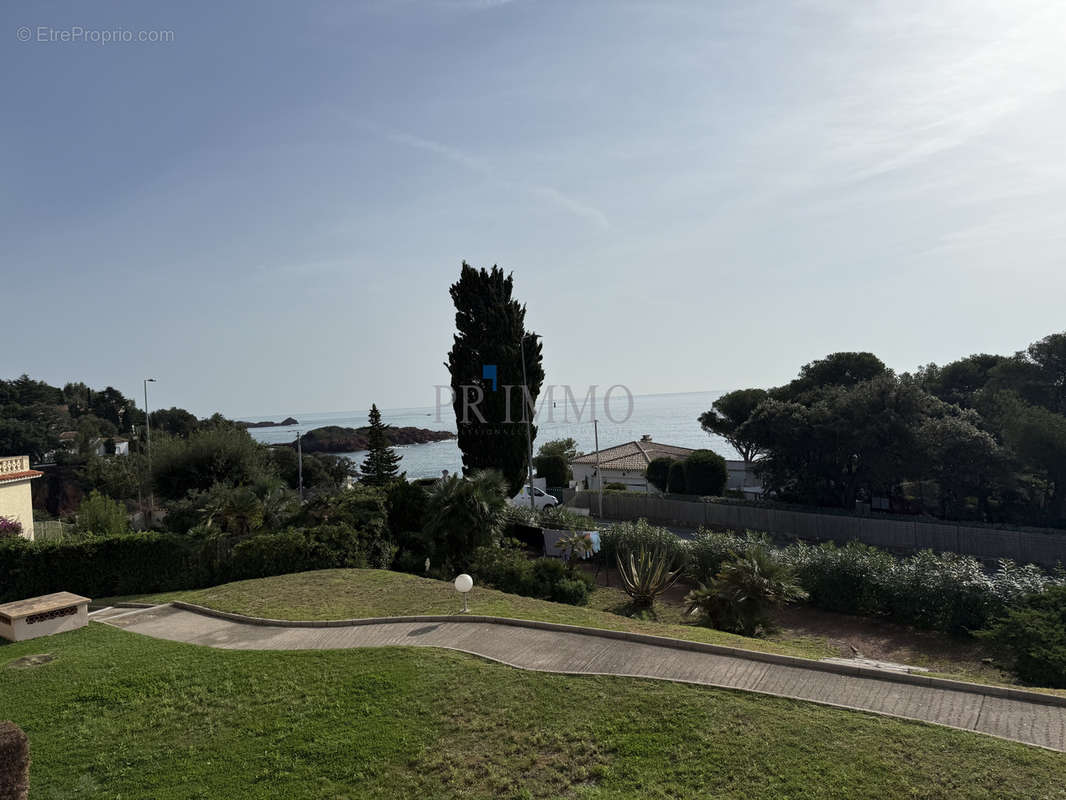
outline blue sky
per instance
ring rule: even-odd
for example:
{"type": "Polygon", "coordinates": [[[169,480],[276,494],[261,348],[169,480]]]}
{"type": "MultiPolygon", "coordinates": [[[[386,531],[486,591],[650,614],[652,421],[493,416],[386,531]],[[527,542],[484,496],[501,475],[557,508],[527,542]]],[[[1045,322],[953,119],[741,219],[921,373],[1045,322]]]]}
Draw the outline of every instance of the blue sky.
{"type": "Polygon", "coordinates": [[[80,379],[137,394],[142,376],[157,376],[153,403],[240,415],[433,404],[454,324],[448,292],[462,260],[512,269],[532,327],[542,334],[549,383],[625,385],[640,393],[769,386],[789,380],[801,364],[836,350],[871,349],[898,370],[981,351],[1010,352],[1064,326],[1066,231],[1066,6],[1060,2],[824,2],[772,3],[399,0],[358,3],[32,3],[15,0],[1,10],[0,264],[7,345],[0,355],[0,376],[26,372],[53,382],[80,379]],[[87,31],[171,31],[169,43],[40,41],[78,27],[87,31]]]}

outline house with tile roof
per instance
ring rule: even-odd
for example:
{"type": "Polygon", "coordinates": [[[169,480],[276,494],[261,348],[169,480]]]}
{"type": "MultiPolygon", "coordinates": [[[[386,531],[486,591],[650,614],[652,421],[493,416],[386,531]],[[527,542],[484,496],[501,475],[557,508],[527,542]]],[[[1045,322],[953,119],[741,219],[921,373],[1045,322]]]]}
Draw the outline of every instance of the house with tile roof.
{"type": "Polygon", "coordinates": [[[14,457],[0,457],[0,517],[20,523],[22,528],[22,536],[31,540],[34,538],[34,529],[32,505],[31,481],[43,475],[41,471],[30,469],[29,456],[16,456],[14,457]]]}
{"type": "Polygon", "coordinates": [[[624,484],[629,491],[647,492],[649,488],[645,473],[652,460],[662,457],[682,460],[694,451],[690,448],[654,442],[650,435],[645,434],[639,441],[633,441],[577,457],[571,463],[574,479],[578,487],[599,490],[601,479],[604,485],[615,483],[624,484]],[[601,474],[597,475],[597,457],[601,474]]]}
{"type": "MultiPolygon", "coordinates": [[[[579,456],[570,463],[576,487],[599,490],[601,477],[604,485],[615,483],[624,485],[627,491],[658,492],[646,479],[646,470],[651,461],[657,458],[684,459],[696,450],[691,448],[654,442],[649,434],[645,434],[640,439],[579,456]],[[597,457],[601,474],[597,476],[597,457]]],[[[762,490],[751,464],[743,461],[726,459],[728,475],[727,489],[743,491],[747,494],[761,494],[762,490]]]]}

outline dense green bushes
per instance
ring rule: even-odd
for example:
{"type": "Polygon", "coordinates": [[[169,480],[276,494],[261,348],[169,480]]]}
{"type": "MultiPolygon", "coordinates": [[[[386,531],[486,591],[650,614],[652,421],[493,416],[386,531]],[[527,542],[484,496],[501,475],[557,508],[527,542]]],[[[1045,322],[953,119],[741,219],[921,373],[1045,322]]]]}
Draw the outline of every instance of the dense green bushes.
{"type": "Polygon", "coordinates": [[[565,487],[569,484],[570,468],[567,459],[561,455],[552,454],[534,456],[533,463],[536,468],[538,477],[544,478],[548,487],[565,487]]]}
{"type": "Polygon", "coordinates": [[[725,459],[721,455],[709,450],[696,450],[685,459],[686,490],[688,494],[704,496],[721,496],[727,483],[728,475],[725,459]]]}
{"type": "Polygon", "coordinates": [[[1030,596],[1020,607],[1011,609],[989,630],[980,634],[1010,654],[1019,677],[1028,682],[1042,686],[1066,688],[1066,585],[1059,585],[1042,593],[1030,596]]]}
{"type": "Polygon", "coordinates": [[[211,583],[213,576],[205,566],[204,543],[184,536],[156,533],[134,533],[107,537],[89,538],[74,542],[31,542],[21,539],[0,541],[0,600],[8,601],[65,590],[91,597],[122,595],[197,587],[211,583]]]}
{"type": "Polygon", "coordinates": [[[668,469],[668,487],[667,491],[671,493],[684,494],[688,494],[686,464],[681,460],[672,460],[668,469]]]}
{"type": "Polygon", "coordinates": [[[193,536],[151,532],[87,538],[74,542],[30,542],[21,538],[0,541],[0,603],[65,590],[92,597],[138,594],[194,588],[230,581],[294,572],[339,567],[388,567],[396,551],[385,538],[367,536],[367,532],[340,523],[287,530],[279,533],[264,533],[242,539],[222,536],[199,538],[193,536]]]}
{"type": "Polygon", "coordinates": [[[255,441],[245,429],[221,422],[194,432],[187,439],[163,438],[153,444],[152,482],[158,494],[168,500],[182,499],[190,491],[206,491],[218,483],[234,486],[253,486],[275,477],[274,468],[266,449],[255,441]]]}
{"type": "Polygon", "coordinates": [[[487,546],[476,549],[470,569],[476,579],[504,592],[575,605],[585,604],[593,582],[584,573],[568,571],[561,560],[549,558],[530,560],[522,550],[505,547],[487,546]]]}
{"type": "Polygon", "coordinates": [[[687,563],[689,555],[687,543],[666,529],[650,525],[645,519],[623,523],[601,532],[601,552],[606,564],[614,565],[619,552],[653,551],[658,550],[664,552],[671,562],[687,563]]]}
{"type": "Polygon", "coordinates": [[[666,456],[656,458],[651,460],[645,472],[646,479],[654,486],[662,492],[668,492],[668,481],[670,468],[673,460],[666,456]]]}
{"type": "Polygon", "coordinates": [[[751,637],[774,628],[773,612],[785,605],[806,598],[806,592],[799,586],[792,568],[773,555],[766,545],[754,545],[736,558],[725,563],[711,582],[691,592],[686,599],[691,610],[699,610],[713,627],[751,637]]]}
{"type": "Polygon", "coordinates": [[[722,496],[729,477],[725,458],[709,450],[696,450],[684,459],[673,459],[666,457],[657,458],[651,461],[645,473],[649,482],[661,491],[673,494],[687,494],[705,496],[722,496]]]}
{"type": "Polygon", "coordinates": [[[726,563],[736,558],[754,546],[769,544],[765,536],[749,532],[742,534],[731,532],[722,533],[718,532],[711,533],[701,529],[687,542],[688,564],[687,577],[692,583],[708,585],[718,574],[726,563]]]}
{"type": "Polygon", "coordinates": [[[691,541],[680,540],[668,531],[641,521],[617,526],[601,535],[605,563],[613,563],[620,548],[653,550],[665,546],[685,561],[687,579],[696,584],[710,585],[725,565],[744,555],[754,546],[765,546],[769,556],[791,569],[801,587],[808,593],[810,605],[831,611],[891,619],[896,622],[953,633],[969,633],[985,628],[1010,610],[1020,606],[1027,597],[1063,582],[1032,565],[1020,566],[1004,560],[995,572],[987,572],[975,557],[925,551],[900,560],[883,550],[856,542],[840,547],[827,543],[815,546],[797,542],[784,548],[773,548],[761,534],[699,531],[691,541]]]}
{"type": "Polygon", "coordinates": [[[816,546],[794,544],[779,553],[795,569],[800,582],[809,593],[812,604],[833,611],[886,617],[897,622],[954,633],[972,632],[982,628],[1033,593],[1040,592],[1057,582],[1033,566],[1019,566],[1004,560],[995,572],[989,574],[975,558],[955,554],[924,551],[903,559],[896,559],[883,551],[857,543],[838,548],[829,543],[816,546]]]}

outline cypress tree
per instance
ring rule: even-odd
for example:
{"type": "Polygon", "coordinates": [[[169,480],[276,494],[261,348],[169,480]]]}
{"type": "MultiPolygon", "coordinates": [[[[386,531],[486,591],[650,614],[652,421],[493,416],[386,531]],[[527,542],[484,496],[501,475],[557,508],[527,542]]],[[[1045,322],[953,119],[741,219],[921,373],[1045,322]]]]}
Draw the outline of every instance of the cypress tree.
{"type": "MultiPolygon", "coordinates": [[[[459,280],[449,288],[456,310],[456,332],[448,360],[458,431],[458,445],[462,453],[464,473],[488,469],[498,470],[504,477],[513,496],[524,485],[528,469],[529,447],[523,413],[523,383],[522,342],[525,335],[525,306],[513,298],[513,274],[506,274],[494,264],[491,271],[476,269],[463,262],[459,280]],[[483,398],[475,408],[472,404],[479,387],[483,398]],[[489,375],[495,367],[495,380],[489,375]]],[[[529,394],[534,406],[544,380],[540,341],[531,337],[525,340],[524,352],[529,394]]],[[[532,420],[532,407],[525,411],[532,420]]],[[[535,439],[535,425],[531,433],[535,439]]]]}
{"type": "Polygon", "coordinates": [[[396,479],[398,472],[397,466],[401,458],[390,445],[386,432],[387,426],[381,422],[381,414],[374,403],[369,413],[368,454],[360,468],[362,475],[362,483],[373,486],[384,486],[396,479]]]}

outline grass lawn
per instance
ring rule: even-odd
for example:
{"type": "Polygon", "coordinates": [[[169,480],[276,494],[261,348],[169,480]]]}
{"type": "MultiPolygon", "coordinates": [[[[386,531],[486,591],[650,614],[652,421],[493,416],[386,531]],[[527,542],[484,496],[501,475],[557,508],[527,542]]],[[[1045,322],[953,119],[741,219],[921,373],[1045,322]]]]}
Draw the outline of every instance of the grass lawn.
{"type": "Polygon", "coordinates": [[[36,800],[67,798],[237,799],[242,798],[568,798],[894,798],[1009,799],[1066,798],[1064,755],[958,731],[763,696],[638,679],[564,676],[520,671],[458,653],[411,648],[339,651],[271,652],[224,651],[151,639],[93,623],[89,628],[44,639],[0,646],[0,718],[11,718],[28,732],[32,749],[31,796],[36,800]],[[16,669],[13,660],[41,652],[55,656],[50,663],[16,669]]]}
{"type": "MultiPolygon", "coordinates": [[[[987,654],[977,642],[865,618],[794,607],[784,616],[781,630],[767,638],[742,637],[700,626],[692,617],[684,615],[680,590],[656,605],[653,618],[633,618],[624,615],[630,599],[620,588],[598,586],[584,608],[516,596],[476,585],[469,597],[472,613],[639,632],[817,659],[836,656],[850,657],[849,643],[858,644],[865,655],[925,667],[934,675],[992,685],[1018,685],[1012,675],[981,661],[987,654]]],[[[292,574],[227,584],[203,589],[137,597],[98,600],[102,605],[118,600],[161,602],[179,599],[222,610],[269,618],[306,620],[455,613],[462,604],[451,583],[391,571],[338,569],[292,574]]],[[[1066,694],[1063,690],[1026,687],[1049,693],[1066,694]]]]}
{"type": "MultiPolygon", "coordinates": [[[[221,585],[204,589],[122,599],[149,602],[185,601],[221,610],[268,618],[299,620],[343,619],[387,616],[452,614],[460,610],[463,603],[450,582],[426,579],[404,573],[379,570],[334,569],[292,574],[221,585]]],[[[625,606],[629,599],[621,589],[600,587],[593,592],[588,608],[531,599],[475,585],[468,598],[471,613],[536,620],[666,636],[812,658],[838,655],[822,638],[806,637],[775,641],[738,636],[689,623],[681,624],[681,614],[675,609],[663,607],[666,622],[629,618],[613,612],[625,606]]]]}

